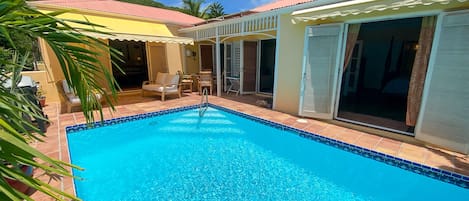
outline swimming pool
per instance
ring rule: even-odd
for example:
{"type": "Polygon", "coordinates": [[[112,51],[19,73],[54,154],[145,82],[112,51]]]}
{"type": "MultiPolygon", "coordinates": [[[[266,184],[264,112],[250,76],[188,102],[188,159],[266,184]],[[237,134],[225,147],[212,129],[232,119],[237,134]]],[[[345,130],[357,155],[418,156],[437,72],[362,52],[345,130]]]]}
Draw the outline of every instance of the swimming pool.
{"type": "Polygon", "coordinates": [[[288,127],[239,113],[211,104],[203,117],[199,119],[197,106],[193,106],[105,121],[106,126],[97,123],[97,128],[87,129],[85,125],[79,125],[67,128],[67,135],[72,163],[84,167],[85,171],[74,170],[74,175],[84,179],[75,181],[76,194],[85,201],[102,200],[466,200],[469,195],[469,178],[456,174],[427,167],[288,127]]]}

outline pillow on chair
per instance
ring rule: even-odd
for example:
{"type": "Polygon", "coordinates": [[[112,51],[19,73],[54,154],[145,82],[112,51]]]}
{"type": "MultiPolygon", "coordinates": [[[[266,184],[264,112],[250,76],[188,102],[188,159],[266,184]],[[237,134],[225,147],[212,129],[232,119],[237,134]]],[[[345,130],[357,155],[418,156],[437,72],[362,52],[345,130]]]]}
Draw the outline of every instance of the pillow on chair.
{"type": "Polygon", "coordinates": [[[179,75],[167,75],[166,77],[165,84],[172,85],[177,85],[179,82],[179,75]]]}
{"type": "Polygon", "coordinates": [[[74,93],[73,89],[69,87],[67,82],[66,80],[62,80],[62,84],[63,90],[65,93],[66,94],[74,94],[74,93]]]}
{"type": "MultiPolygon", "coordinates": [[[[62,80],[62,84],[63,88],[64,91],[66,96],[71,103],[78,104],[80,103],[80,99],[79,98],[74,92],[72,88],[68,86],[68,84],[66,80],[62,80]]],[[[102,96],[101,94],[97,93],[94,94],[98,100],[101,100],[102,96]]]]}
{"type": "Polygon", "coordinates": [[[167,78],[169,74],[168,73],[164,73],[158,72],[157,75],[155,82],[155,84],[159,84],[161,85],[165,84],[167,78]]]}

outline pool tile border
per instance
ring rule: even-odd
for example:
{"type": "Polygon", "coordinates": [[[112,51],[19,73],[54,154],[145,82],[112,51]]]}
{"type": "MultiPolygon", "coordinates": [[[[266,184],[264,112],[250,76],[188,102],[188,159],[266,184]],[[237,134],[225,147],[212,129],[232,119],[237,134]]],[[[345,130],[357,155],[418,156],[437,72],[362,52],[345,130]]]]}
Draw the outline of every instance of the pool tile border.
{"type": "MultiPolygon", "coordinates": [[[[463,188],[469,189],[469,177],[461,174],[432,167],[396,157],[378,152],[365,148],[350,144],[326,137],[310,132],[302,130],[268,120],[264,119],[216,105],[210,103],[206,103],[207,106],[230,113],[282,130],[291,132],[301,137],[312,140],[347,151],[352,153],[397,167],[406,170],[432,178],[436,179],[459,186],[463,188]]],[[[80,131],[133,121],[167,114],[199,108],[199,104],[193,105],[176,108],[153,112],[129,116],[110,119],[102,122],[96,122],[89,124],[80,124],[66,127],[66,133],[68,134],[80,131]]]]}
{"type": "Polygon", "coordinates": [[[117,124],[148,118],[162,115],[167,114],[174,113],[182,111],[190,110],[191,109],[195,109],[199,107],[199,105],[189,105],[191,106],[187,106],[176,108],[153,112],[128,116],[109,119],[102,122],[98,121],[88,124],[79,124],[71,126],[67,126],[65,129],[67,134],[68,134],[80,131],[91,129],[117,124]]]}

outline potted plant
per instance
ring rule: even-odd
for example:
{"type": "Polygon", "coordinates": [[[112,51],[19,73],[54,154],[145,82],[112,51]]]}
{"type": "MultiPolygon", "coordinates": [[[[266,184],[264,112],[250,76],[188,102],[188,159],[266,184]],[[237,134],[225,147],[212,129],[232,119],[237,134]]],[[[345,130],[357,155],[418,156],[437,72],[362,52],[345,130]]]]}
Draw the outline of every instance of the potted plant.
{"type": "Polygon", "coordinates": [[[41,107],[45,107],[45,103],[46,99],[45,92],[42,88],[42,86],[38,85],[38,89],[36,93],[36,96],[39,101],[39,102],[41,106],[41,107]]]}
{"type": "MultiPolygon", "coordinates": [[[[15,189],[23,193],[25,193],[28,191],[29,187],[29,186],[22,182],[16,179],[9,177],[4,177],[4,178],[8,184],[9,185],[15,189]]],[[[17,168],[25,175],[31,177],[33,174],[33,170],[32,166],[24,165],[18,165],[17,168]]]]}

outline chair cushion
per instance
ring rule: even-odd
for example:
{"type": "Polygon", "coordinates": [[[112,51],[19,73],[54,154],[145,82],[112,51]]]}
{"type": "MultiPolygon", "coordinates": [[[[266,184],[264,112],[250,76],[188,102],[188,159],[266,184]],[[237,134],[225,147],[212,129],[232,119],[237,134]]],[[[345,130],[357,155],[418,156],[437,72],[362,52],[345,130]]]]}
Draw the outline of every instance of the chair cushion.
{"type": "MultiPolygon", "coordinates": [[[[164,92],[163,91],[165,87],[164,87],[161,85],[153,84],[149,84],[151,85],[144,85],[143,88],[144,90],[160,92],[164,92]]],[[[178,90],[177,85],[173,85],[166,87],[166,92],[178,92],[178,90]]]]}
{"type": "Polygon", "coordinates": [[[155,84],[164,84],[166,80],[166,78],[169,74],[168,73],[164,73],[158,72],[157,75],[155,82],[155,84]]]}
{"type": "Polygon", "coordinates": [[[68,98],[68,101],[74,104],[79,104],[81,102],[78,96],[76,96],[73,94],[66,94],[68,98]]]}
{"type": "Polygon", "coordinates": [[[165,84],[177,85],[179,82],[179,75],[167,75],[166,78],[165,84]]]}
{"type": "Polygon", "coordinates": [[[143,85],[142,88],[143,90],[147,90],[154,91],[156,88],[164,86],[161,84],[149,84],[147,85],[143,85]]]}
{"type": "MultiPolygon", "coordinates": [[[[67,97],[69,102],[74,103],[72,104],[77,104],[81,103],[81,102],[78,96],[77,96],[73,94],[66,94],[67,97]]],[[[102,96],[101,94],[95,94],[96,98],[99,100],[101,100],[102,96]]]]}
{"type": "Polygon", "coordinates": [[[69,87],[67,82],[66,80],[62,80],[62,84],[63,90],[65,93],[66,94],[71,94],[73,95],[74,93],[73,89],[69,87]]]}

